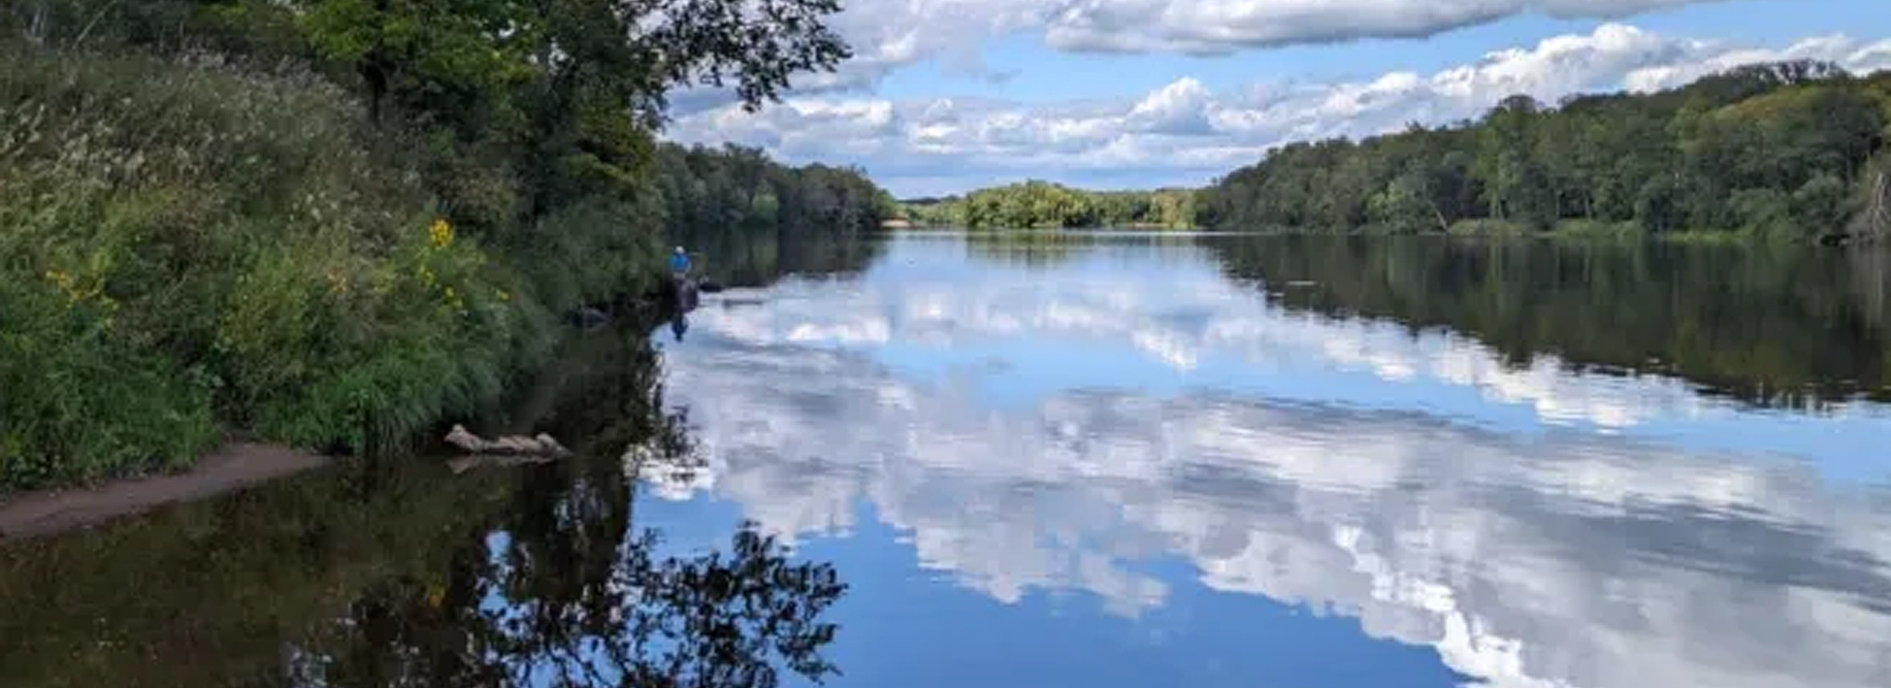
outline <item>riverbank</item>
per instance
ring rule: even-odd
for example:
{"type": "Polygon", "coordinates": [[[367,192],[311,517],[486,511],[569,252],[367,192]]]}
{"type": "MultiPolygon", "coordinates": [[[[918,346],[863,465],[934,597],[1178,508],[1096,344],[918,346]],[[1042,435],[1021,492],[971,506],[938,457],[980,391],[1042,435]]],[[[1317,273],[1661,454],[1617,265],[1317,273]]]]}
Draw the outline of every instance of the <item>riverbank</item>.
{"type": "Polygon", "coordinates": [[[1783,235],[1744,230],[1682,230],[1651,232],[1634,222],[1606,222],[1583,220],[1561,220],[1548,229],[1538,230],[1516,222],[1485,220],[1460,220],[1444,230],[1433,228],[1417,232],[1370,225],[1342,231],[1320,228],[1296,227],[1271,227],[1250,229],[1132,225],[1090,228],[991,228],[971,229],[949,226],[908,226],[899,231],[921,232],[962,231],[983,241],[1052,242],[1081,239],[1085,235],[1111,232],[1168,233],[1178,234],[1223,233],[1282,236],[1356,236],[1379,237],[1408,236],[1537,239],[1581,241],[1654,241],[1711,244],[1779,245],[1817,243],[1834,245],[1879,243],[1883,237],[1839,231],[1822,234],[1783,235]]]}
{"type": "Polygon", "coordinates": [[[520,142],[478,140],[513,132],[458,132],[474,139],[459,144],[368,107],[359,95],[292,60],[255,68],[238,59],[67,51],[0,43],[0,114],[0,150],[0,350],[0,502],[11,494],[179,471],[214,453],[231,433],[320,456],[401,456],[417,437],[488,406],[549,360],[573,310],[656,289],[668,247],[713,229],[717,246],[745,246],[753,235],[780,241],[876,230],[891,201],[854,171],[818,166],[789,169],[752,150],[692,148],[656,143],[649,131],[627,130],[622,156],[538,170],[520,142]]]}
{"type": "MultiPolygon", "coordinates": [[[[248,489],[330,465],[345,457],[325,455],[245,436],[232,436],[182,468],[154,474],[107,479],[95,483],[43,489],[0,497],[0,544],[88,528],[121,518],[140,515],[167,506],[197,502],[248,489]]],[[[467,419],[468,423],[496,434],[537,432],[537,424],[554,415],[557,399],[572,394],[574,374],[562,363],[569,360],[597,362],[599,348],[626,347],[627,338],[646,338],[661,321],[675,316],[671,294],[661,290],[636,298],[619,299],[598,308],[609,316],[595,328],[571,328],[568,336],[560,336],[557,352],[489,407],[467,419]]],[[[444,462],[455,475],[492,457],[471,456],[439,437],[422,437],[413,442],[405,455],[390,460],[444,462]]],[[[634,358],[621,361],[628,371],[590,371],[625,384],[614,393],[634,398],[634,389],[650,385],[654,361],[634,358]]],[[[628,415],[647,415],[658,407],[650,402],[643,407],[623,409],[628,415]]],[[[591,429],[564,426],[559,431],[586,436],[591,429]]],[[[572,441],[589,441],[589,437],[575,437],[572,441]]]]}
{"type": "MultiPolygon", "coordinates": [[[[1489,220],[1461,220],[1441,234],[1453,236],[1536,238],[1578,240],[1655,240],[1659,241],[1712,244],[1769,244],[1818,243],[1832,245],[1873,242],[1880,238],[1871,233],[1857,234],[1835,227],[1823,233],[1811,232],[1780,233],[1747,229],[1725,230],[1703,229],[1684,229],[1653,233],[1635,221],[1609,222],[1589,220],[1562,220],[1545,230],[1533,229],[1521,223],[1489,220]]],[[[1391,232],[1375,232],[1383,235],[1391,232]]]]}
{"type": "Polygon", "coordinates": [[[196,461],[190,469],[181,473],[110,481],[95,486],[73,489],[51,489],[26,493],[0,503],[0,542],[47,535],[93,525],[115,518],[139,514],[164,505],[201,500],[322,466],[332,459],[278,445],[237,442],[227,444],[196,461]]]}

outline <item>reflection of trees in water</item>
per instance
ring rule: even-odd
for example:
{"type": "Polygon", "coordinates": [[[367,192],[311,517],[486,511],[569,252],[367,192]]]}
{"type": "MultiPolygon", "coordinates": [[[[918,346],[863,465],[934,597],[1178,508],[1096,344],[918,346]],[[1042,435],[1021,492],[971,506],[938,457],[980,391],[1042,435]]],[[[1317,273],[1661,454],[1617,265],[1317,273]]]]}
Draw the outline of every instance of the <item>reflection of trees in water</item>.
{"type": "Polygon", "coordinates": [[[994,262],[1032,266],[1053,266],[1095,254],[1101,250],[1171,250],[1193,246],[1196,237],[1175,231],[1132,233],[1126,232],[1054,231],[1009,231],[969,232],[963,235],[967,253],[970,257],[994,262]]]}
{"type": "Polygon", "coordinates": [[[842,228],[834,228],[830,231],[755,224],[730,224],[674,231],[671,238],[688,248],[697,258],[700,271],[712,279],[734,286],[765,286],[788,274],[847,275],[860,273],[884,252],[885,242],[879,238],[842,228]]]}
{"type": "Polygon", "coordinates": [[[1765,405],[1814,406],[1858,395],[1891,401],[1891,372],[1884,352],[1891,346],[1881,276],[1874,280],[1871,260],[1810,249],[1654,243],[1594,243],[1338,237],[1225,237],[1208,240],[1234,279],[1264,278],[1286,306],[1332,314],[1390,318],[1418,328],[1443,326],[1476,336],[1518,364],[1547,352],[1574,364],[1675,375],[1749,402],[1765,405]],[[1288,287],[1301,279],[1315,284],[1288,287]]]}
{"type": "MultiPolygon", "coordinates": [[[[1860,295],[1862,309],[1869,324],[1875,328],[1882,330],[1891,325],[1887,320],[1891,313],[1891,303],[1887,303],[1887,295],[1891,295],[1891,247],[1865,246],[1849,252],[1849,271],[1853,278],[1853,290],[1860,295]]],[[[1887,362],[1886,367],[1891,369],[1891,362],[1887,362]]]]}
{"type": "Polygon", "coordinates": [[[577,336],[551,355],[551,362],[526,383],[505,408],[488,409],[486,416],[468,427],[487,435],[549,433],[580,455],[602,458],[622,457],[630,447],[673,460],[692,454],[685,411],[663,408],[664,389],[658,353],[649,335],[659,324],[633,318],[618,325],[577,336]]]}
{"type": "Polygon", "coordinates": [[[436,588],[413,580],[392,580],[373,586],[351,605],[348,615],[326,626],[310,643],[297,648],[296,685],[391,685],[418,678],[427,685],[701,686],[773,688],[780,680],[780,667],[817,680],[838,671],[819,654],[838,629],[820,617],[846,590],[829,564],[793,563],[774,539],[746,526],[735,534],[728,550],[687,557],[657,557],[657,535],[650,530],[624,539],[601,537],[591,527],[532,533],[527,526],[490,551],[471,547],[458,556],[445,584],[436,588]]]}
{"type": "Polygon", "coordinates": [[[965,236],[967,256],[992,262],[1033,266],[1052,266],[1061,264],[1095,251],[1096,243],[1084,240],[1078,232],[1046,231],[1026,232],[970,233],[965,236]]]}
{"type": "Polygon", "coordinates": [[[892,197],[869,181],[862,170],[814,164],[794,169],[770,160],[760,149],[731,146],[716,149],[665,144],[656,152],[657,183],[665,208],[667,237],[701,256],[699,267],[714,280],[739,286],[762,286],[788,273],[851,273],[865,268],[880,248],[868,239],[881,231],[881,223],[897,212],[892,197]]]}
{"type": "Polygon", "coordinates": [[[406,579],[373,587],[306,650],[322,659],[306,661],[325,682],[382,685],[404,676],[428,676],[431,683],[525,682],[545,676],[552,685],[673,686],[775,686],[778,663],[816,680],[836,669],[818,654],[837,630],[819,617],[846,589],[829,564],[793,563],[775,540],[746,525],[733,535],[729,549],[688,557],[658,557],[659,534],[632,526],[634,468],[646,457],[687,464],[690,447],[680,418],[661,409],[662,389],[650,340],[636,327],[607,332],[579,342],[545,381],[557,390],[532,425],[570,437],[580,458],[523,473],[507,509],[501,511],[484,546],[469,546],[456,554],[445,581],[431,587],[406,579]],[[627,447],[646,447],[649,454],[634,457],[627,447]]]}
{"type": "Polygon", "coordinates": [[[837,631],[822,615],[847,590],[830,563],[793,561],[777,542],[745,524],[721,550],[667,556],[659,550],[659,533],[634,526],[633,475],[627,473],[626,448],[687,466],[691,450],[678,417],[662,414],[655,356],[647,335],[634,329],[596,335],[576,344],[513,415],[519,426],[565,432],[578,458],[520,469],[485,468],[454,476],[433,459],[351,464],[267,485],[224,500],[192,504],[70,536],[10,545],[0,553],[0,636],[10,639],[0,658],[9,678],[37,685],[431,685],[774,686],[783,670],[818,678],[837,670],[819,654],[837,631]]]}

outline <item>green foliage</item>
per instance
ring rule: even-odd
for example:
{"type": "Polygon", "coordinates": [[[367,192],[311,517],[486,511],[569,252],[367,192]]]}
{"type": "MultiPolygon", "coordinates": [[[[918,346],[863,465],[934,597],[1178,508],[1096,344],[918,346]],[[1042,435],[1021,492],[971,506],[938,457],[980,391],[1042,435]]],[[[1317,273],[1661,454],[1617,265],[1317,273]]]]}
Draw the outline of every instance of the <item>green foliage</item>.
{"type": "Polygon", "coordinates": [[[862,170],[819,165],[791,168],[771,160],[759,149],[730,145],[717,148],[663,144],[657,152],[656,177],[666,237],[669,244],[685,246],[698,257],[697,270],[725,282],[754,285],[774,280],[784,271],[811,269],[824,271],[865,266],[861,237],[878,232],[895,211],[886,192],[871,182],[862,170]]]}
{"type": "Polygon", "coordinates": [[[1415,126],[1404,132],[1360,140],[1337,139],[1283,146],[1259,163],[1233,172],[1200,193],[1196,218],[1200,225],[1225,228],[1349,231],[1364,227],[1403,233],[1489,220],[1540,232],[1573,221],[1611,224],[1632,221],[1652,232],[1732,230],[1799,240],[1836,231],[1864,205],[1855,201],[1866,162],[1884,147],[1891,113],[1882,80],[1859,80],[1826,63],[1791,62],[1735,68],[1679,89],[1649,95],[1577,96],[1552,109],[1523,96],[1509,97],[1479,120],[1434,130],[1415,126]]]}
{"type": "MultiPolygon", "coordinates": [[[[461,170],[506,170],[499,176],[519,179],[516,211],[538,218],[601,195],[622,202],[637,194],[654,146],[649,132],[663,117],[664,91],[672,85],[737,81],[734,89],[751,109],[776,98],[796,72],[830,70],[851,52],[820,20],[839,9],[834,0],[767,0],[753,9],[746,0],[669,0],[632,4],[608,0],[475,0],[294,0],[315,56],[359,86],[374,120],[452,134],[434,147],[442,163],[461,170]]],[[[530,225],[506,222],[503,205],[453,217],[483,231],[530,225]]],[[[456,212],[482,205],[477,193],[449,193],[451,187],[435,188],[456,212]]],[[[511,236],[508,245],[533,240],[511,236]]]]}
{"type": "Polygon", "coordinates": [[[1633,205],[1633,217],[1650,232],[1662,233],[1683,230],[1688,221],[1683,204],[1683,189],[1671,176],[1661,175],[1648,180],[1642,185],[1633,205]]]}
{"type": "Polygon", "coordinates": [[[55,466],[2,472],[6,489],[70,482],[185,464],[215,439],[211,417],[306,446],[358,450],[411,433],[444,414],[498,392],[489,379],[528,314],[501,292],[516,288],[506,270],[490,268],[476,242],[429,233],[425,197],[401,169],[366,152],[349,99],[307,75],[260,75],[217,67],[183,67],[142,58],[106,59],[21,52],[12,63],[28,67],[0,77],[0,224],[10,312],[38,314],[0,322],[0,331],[21,355],[7,357],[10,397],[7,460],[55,466]]]}
{"type": "Polygon", "coordinates": [[[209,389],[202,378],[135,340],[135,333],[126,332],[105,302],[70,300],[46,283],[9,275],[0,284],[0,313],[7,314],[0,326],[0,386],[9,391],[0,397],[0,490],[91,479],[126,471],[186,462],[216,440],[210,417],[209,389]]]}
{"type": "MultiPolygon", "coordinates": [[[[748,526],[711,551],[682,554],[634,521],[625,454],[632,447],[650,458],[634,468],[684,472],[696,468],[682,415],[661,404],[661,372],[649,332],[626,326],[563,342],[508,421],[521,432],[543,429],[567,440],[577,456],[555,464],[517,469],[479,464],[464,472],[437,461],[346,461],[213,500],[185,504],[75,532],[0,544],[0,634],[16,641],[0,648],[9,681],[43,686],[272,684],[284,675],[283,647],[294,648],[290,670],[319,666],[325,680],[338,685],[384,685],[390,675],[423,675],[450,685],[477,685],[551,656],[582,657],[600,674],[583,673],[604,686],[633,669],[641,676],[737,676],[716,685],[770,685],[780,671],[818,679],[833,670],[821,651],[839,630],[824,614],[848,589],[831,566],[799,555],[748,526]],[[495,598],[517,614],[487,615],[495,598]],[[388,634],[390,621],[408,632],[388,634]]],[[[489,425],[475,425],[484,435],[501,432],[489,425]]]]}
{"type": "Polygon", "coordinates": [[[1793,193],[1790,208],[1794,216],[1814,228],[1828,230],[1838,228],[1850,210],[1846,207],[1848,192],[1845,183],[1834,174],[1822,173],[1808,180],[1793,193]]]}
{"type": "Polygon", "coordinates": [[[1432,202],[1428,185],[1430,181],[1422,171],[1415,170],[1396,179],[1383,191],[1373,196],[1369,202],[1367,213],[1372,222],[1394,233],[1405,234],[1448,229],[1442,225],[1442,219],[1432,202]]]}
{"type": "Polygon", "coordinates": [[[1776,189],[1764,188],[1760,189],[1745,189],[1735,192],[1731,199],[1731,205],[1739,226],[1745,231],[1764,236],[1789,235],[1794,224],[1793,197],[1776,189]]]}
{"type": "Polygon", "coordinates": [[[1030,180],[1025,182],[974,191],[961,198],[915,200],[904,204],[902,210],[908,220],[916,224],[986,229],[1138,228],[1145,227],[1180,229],[1191,227],[1194,215],[1194,192],[1183,189],[1101,192],[1081,190],[1042,180],[1030,180]]]}
{"type": "Polygon", "coordinates": [[[0,430],[0,491],[83,481],[185,464],[215,440],[218,425],[322,450],[368,453],[397,446],[436,423],[487,405],[548,351],[560,311],[648,291],[658,273],[666,215],[695,226],[762,216],[789,232],[874,229],[886,215],[885,194],[857,171],[763,165],[740,204],[677,211],[671,188],[713,188],[712,203],[730,200],[725,182],[704,167],[660,165],[653,129],[662,119],[664,89],[695,78],[734,79],[750,106],[775,98],[795,72],[830,69],[847,51],[819,20],[837,9],[830,0],[767,0],[762,14],[746,14],[739,0],[665,0],[632,8],[610,0],[440,2],[436,0],[23,0],[1,15],[0,134],[0,326],[0,379],[8,382],[0,430]]]}

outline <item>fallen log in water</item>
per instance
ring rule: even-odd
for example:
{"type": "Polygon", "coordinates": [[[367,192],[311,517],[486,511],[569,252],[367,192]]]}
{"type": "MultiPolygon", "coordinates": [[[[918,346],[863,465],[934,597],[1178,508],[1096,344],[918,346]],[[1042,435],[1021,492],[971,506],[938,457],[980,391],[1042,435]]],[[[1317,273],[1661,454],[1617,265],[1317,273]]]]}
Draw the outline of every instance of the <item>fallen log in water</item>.
{"type": "Polygon", "coordinates": [[[553,458],[569,456],[570,452],[550,436],[542,433],[534,437],[514,436],[505,436],[490,441],[479,437],[466,430],[462,425],[456,424],[445,438],[447,442],[470,453],[514,457],[536,457],[553,458]]]}
{"type": "Polygon", "coordinates": [[[548,463],[557,460],[555,457],[474,455],[455,458],[447,462],[448,468],[456,475],[475,468],[508,467],[548,463]]]}

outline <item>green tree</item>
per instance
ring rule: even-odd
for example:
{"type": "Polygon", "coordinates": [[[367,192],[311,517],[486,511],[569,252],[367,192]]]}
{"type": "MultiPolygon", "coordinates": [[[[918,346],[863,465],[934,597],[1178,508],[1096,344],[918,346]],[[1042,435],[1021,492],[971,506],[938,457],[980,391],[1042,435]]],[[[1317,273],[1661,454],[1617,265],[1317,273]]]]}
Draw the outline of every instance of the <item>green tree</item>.
{"type": "Polygon", "coordinates": [[[657,286],[665,230],[759,224],[723,235],[758,242],[756,253],[814,252],[879,225],[883,194],[858,170],[764,166],[748,151],[673,168],[654,134],[666,123],[668,90],[684,84],[727,84],[750,109],[774,100],[802,73],[833,69],[850,51],[824,23],[839,5],[826,0],[22,0],[0,10],[0,103],[0,308],[25,317],[0,319],[0,377],[10,391],[5,417],[30,419],[0,429],[0,489],[36,487],[185,465],[227,427],[322,451],[365,453],[402,447],[413,434],[495,399],[518,370],[535,367],[559,332],[552,318],[580,306],[632,299],[657,286]]]}
{"type": "Polygon", "coordinates": [[[1426,226],[1443,228],[1464,219],[1542,230],[1568,219],[1637,224],[1648,231],[1754,229],[1776,234],[1786,227],[1833,227],[1870,210],[1866,164],[1885,150],[1891,114],[1891,81],[1881,76],[1858,79],[1827,63],[1795,61],[1734,68],[1676,89],[1646,94],[1602,94],[1568,98],[1552,109],[1524,95],[1504,99],[1479,120],[1433,129],[1413,125],[1401,132],[1354,141],[1343,138],[1283,145],[1254,165],[1230,172],[1199,192],[1196,221],[1204,226],[1348,232],[1367,224],[1395,231],[1414,231],[1421,209],[1432,211],[1426,226]]]}

